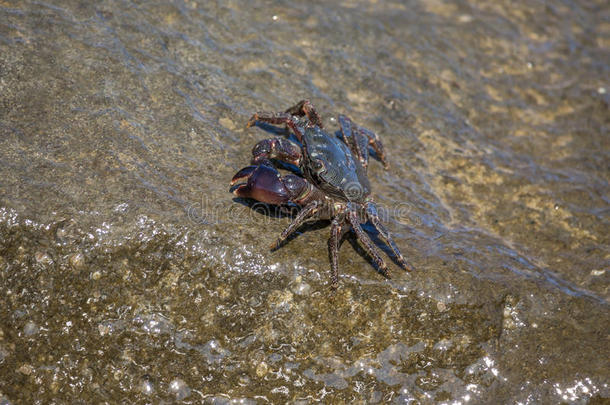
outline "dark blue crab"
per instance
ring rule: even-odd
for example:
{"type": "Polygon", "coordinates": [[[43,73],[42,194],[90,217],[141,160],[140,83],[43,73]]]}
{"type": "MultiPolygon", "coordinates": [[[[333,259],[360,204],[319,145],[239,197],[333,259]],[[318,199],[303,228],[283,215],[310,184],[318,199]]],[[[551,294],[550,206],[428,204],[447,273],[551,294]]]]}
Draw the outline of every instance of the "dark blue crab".
{"type": "Polygon", "coordinates": [[[355,124],[346,116],[340,114],[339,119],[343,141],[325,132],[320,117],[310,102],[304,100],[282,113],[258,112],[248,121],[247,128],[253,125],[258,121],[276,125],[285,124],[294,134],[302,146],[282,138],[265,139],[254,146],[253,151],[252,165],[242,169],[232,178],[233,193],[240,197],[251,198],[265,203],[282,205],[291,202],[303,207],[274,245],[275,248],[307,220],[331,219],[331,234],[329,242],[332,276],[332,287],[336,289],[338,282],[338,252],[340,239],[351,227],[367,252],[385,276],[389,277],[387,267],[377,248],[362,228],[360,224],[370,221],[386,244],[392,249],[400,266],[406,270],[411,270],[386,229],[380,222],[376,206],[370,196],[370,185],[366,172],[369,158],[368,149],[370,145],[387,168],[383,146],[377,134],[355,124]],[[281,176],[271,159],[298,166],[304,177],[291,174],[281,176]]]}

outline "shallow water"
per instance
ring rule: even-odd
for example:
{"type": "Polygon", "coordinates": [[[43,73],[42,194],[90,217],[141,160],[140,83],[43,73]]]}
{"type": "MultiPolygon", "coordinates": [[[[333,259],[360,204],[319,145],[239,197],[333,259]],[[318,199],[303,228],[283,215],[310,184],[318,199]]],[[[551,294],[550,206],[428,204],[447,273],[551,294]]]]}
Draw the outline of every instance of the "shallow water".
{"type": "Polygon", "coordinates": [[[295,403],[352,401],[414,403],[600,403],[610,396],[608,365],[610,231],[609,50],[608,6],[604,1],[509,1],[308,2],[102,1],[0,1],[0,375],[0,403],[198,402],[295,403]],[[260,128],[243,128],[254,110],[283,110],[304,97],[313,100],[328,127],[337,129],[336,114],[344,113],[381,135],[389,154],[390,170],[373,160],[368,171],[376,200],[399,247],[416,270],[407,274],[392,264],[392,280],[382,278],[352,236],[344,241],[340,254],[341,282],[337,293],[329,292],[328,227],[313,224],[274,253],[267,248],[290,221],[233,198],[227,185],[235,171],[248,164],[252,145],[271,134],[260,128]]]}

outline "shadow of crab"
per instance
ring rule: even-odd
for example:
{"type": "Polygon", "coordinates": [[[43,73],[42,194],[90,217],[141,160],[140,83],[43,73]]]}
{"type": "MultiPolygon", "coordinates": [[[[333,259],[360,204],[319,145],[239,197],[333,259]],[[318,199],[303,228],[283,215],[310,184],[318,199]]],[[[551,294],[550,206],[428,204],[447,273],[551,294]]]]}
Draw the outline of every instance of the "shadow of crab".
{"type": "MultiPolygon", "coordinates": [[[[247,207],[257,214],[268,218],[279,219],[288,218],[293,219],[302,208],[296,205],[276,205],[263,203],[253,199],[237,197],[232,199],[233,201],[247,207]]],[[[304,223],[297,231],[292,234],[281,244],[270,249],[272,253],[291,243],[300,236],[305,233],[325,229],[330,225],[330,220],[318,220],[304,223]]],[[[378,273],[383,275],[383,273],[374,262],[371,262],[371,258],[360,245],[356,237],[351,233],[346,233],[339,242],[341,246],[346,240],[363,260],[374,268],[378,273]]],[[[390,249],[385,246],[379,238],[375,229],[367,224],[363,224],[374,243],[387,254],[396,265],[399,265],[390,249]]]]}

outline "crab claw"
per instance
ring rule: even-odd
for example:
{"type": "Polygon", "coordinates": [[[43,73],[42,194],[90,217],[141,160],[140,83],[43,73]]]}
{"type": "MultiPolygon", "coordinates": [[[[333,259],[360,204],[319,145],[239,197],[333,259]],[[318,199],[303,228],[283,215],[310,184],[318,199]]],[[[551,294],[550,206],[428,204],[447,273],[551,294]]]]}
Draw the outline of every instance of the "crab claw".
{"type": "Polygon", "coordinates": [[[233,186],[241,182],[233,191],[236,196],[244,198],[250,198],[270,204],[282,204],[290,201],[291,194],[284,184],[279,172],[275,168],[264,165],[249,166],[242,169],[233,177],[230,184],[233,186]]]}

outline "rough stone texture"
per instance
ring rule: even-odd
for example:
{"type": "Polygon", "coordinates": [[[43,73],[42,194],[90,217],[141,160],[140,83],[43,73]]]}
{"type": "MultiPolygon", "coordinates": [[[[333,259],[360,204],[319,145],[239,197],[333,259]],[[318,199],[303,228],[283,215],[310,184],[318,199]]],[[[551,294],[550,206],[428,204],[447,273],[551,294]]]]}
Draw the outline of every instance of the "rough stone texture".
{"type": "Polygon", "coordinates": [[[300,401],[350,402],[599,403],[608,398],[610,229],[609,222],[609,11],[605,1],[461,1],[307,2],[109,1],[89,2],[62,0],[46,2],[0,0],[0,367],[0,404],[176,401],[226,403],[230,398],[249,403],[300,401]],[[244,125],[255,110],[283,110],[304,97],[315,102],[328,128],[336,128],[335,114],[343,113],[381,134],[389,154],[390,171],[373,160],[368,173],[386,223],[416,272],[405,274],[394,265],[392,281],[382,279],[355,240],[348,236],[340,252],[341,283],[337,293],[329,292],[328,227],[311,225],[276,253],[267,249],[289,220],[232,197],[227,188],[230,176],[249,162],[251,146],[271,133],[244,125]]]}

